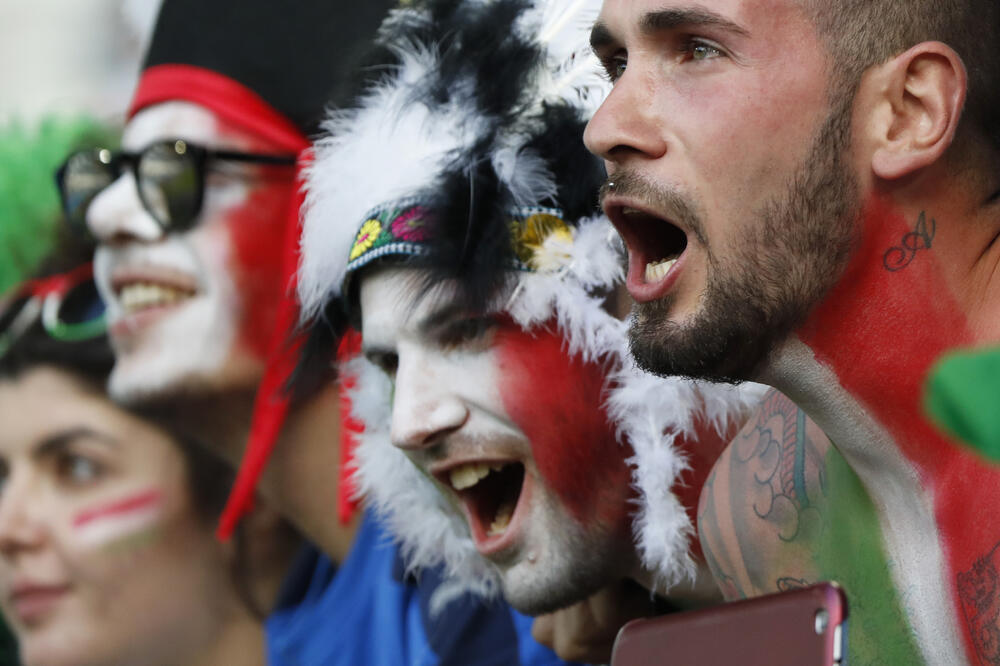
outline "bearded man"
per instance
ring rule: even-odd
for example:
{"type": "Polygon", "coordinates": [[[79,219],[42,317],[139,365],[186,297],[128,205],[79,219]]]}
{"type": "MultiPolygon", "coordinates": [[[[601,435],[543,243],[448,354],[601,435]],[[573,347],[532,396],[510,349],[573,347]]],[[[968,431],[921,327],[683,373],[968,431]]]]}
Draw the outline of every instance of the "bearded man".
{"type": "MultiPolygon", "coordinates": [[[[626,324],[605,309],[621,282],[623,256],[609,224],[593,207],[604,172],[580,142],[587,99],[603,90],[580,35],[594,15],[563,15],[558,3],[502,2],[433,2],[391,15],[379,33],[384,52],[356,103],[329,118],[309,173],[299,291],[305,317],[318,332],[329,323],[350,322],[362,333],[362,357],[342,367],[353,383],[354,416],[365,425],[358,449],[360,487],[400,540],[412,568],[444,564],[456,588],[503,596],[514,608],[533,615],[565,608],[626,577],[683,605],[705,604],[718,594],[704,585],[703,561],[690,537],[695,497],[721,441],[759,395],[755,390],[652,377],[636,371],[627,357],[626,324]]],[[[304,364],[323,367],[314,357],[304,364]]]]}
{"type": "Polygon", "coordinates": [[[995,111],[1000,89],[1000,59],[988,48],[1000,35],[1000,5],[983,0],[824,2],[809,0],[721,0],[694,5],[683,1],[607,0],[590,38],[615,86],[586,129],[587,146],[605,159],[609,174],[602,205],[629,247],[629,291],[637,302],[631,345],[640,365],[656,372],[726,380],[760,379],[788,395],[833,439],[834,450],[805,426],[795,405],[773,397],[722,456],[704,492],[699,526],[717,577],[732,598],[799,584],[802,578],[846,578],[853,626],[876,638],[880,627],[902,626],[906,631],[872,642],[867,658],[879,663],[1000,663],[998,588],[1000,473],[935,430],[921,408],[922,387],[934,361],[947,350],[1000,340],[1000,292],[996,287],[1000,229],[1000,128],[995,111]],[[814,497],[822,492],[838,510],[819,522],[862,539],[860,551],[830,537],[836,529],[811,529],[810,545],[789,557],[763,557],[799,537],[814,497]],[[772,478],[759,473],[779,451],[784,472],[772,478]],[[885,570],[892,585],[879,584],[885,570]]]}
{"type": "Polygon", "coordinates": [[[99,238],[94,277],[108,305],[110,331],[117,358],[109,389],[118,400],[155,404],[175,423],[215,446],[235,465],[244,461],[219,532],[228,537],[251,502],[259,476],[262,493],[315,544],[289,576],[286,593],[268,624],[269,663],[323,664],[556,663],[556,657],[530,640],[526,620],[515,617],[507,607],[461,598],[447,612],[429,616],[424,601],[434,590],[431,577],[420,586],[395,576],[397,553],[372,516],[351,515],[350,489],[339,476],[348,448],[341,449],[340,390],[333,383],[301,394],[295,404],[283,389],[294,366],[296,308],[294,291],[301,181],[297,177],[324,106],[346,82],[390,4],[386,2],[211,2],[167,0],[162,8],[124,131],[121,154],[105,150],[82,152],[69,158],[60,178],[68,219],[99,238]],[[273,446],[276,454],[264,470],[273,446]]]}

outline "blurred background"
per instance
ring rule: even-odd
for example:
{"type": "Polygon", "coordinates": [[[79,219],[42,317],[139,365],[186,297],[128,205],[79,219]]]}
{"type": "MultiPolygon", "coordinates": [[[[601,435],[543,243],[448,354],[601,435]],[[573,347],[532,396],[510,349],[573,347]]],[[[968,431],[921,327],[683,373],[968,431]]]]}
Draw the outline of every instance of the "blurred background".
{"type": "Polygon", "coordinates": [[[0,127],[16,120],[28,124],[35,123],[42,114],[87,112],[111,124],[119,124],[137,76],[139,61],[160,0],[0,0],[0,127]]]}
{"type": "MultiPolygon", "coordinates": [[[[43,117],[88,115],[111,127],[121,127],[125,109],[136,81],[141,57],[161,0],[0,0],[0,132],[16,125],[29,132],[38,126],[43,117]]],[[[0,666],[12,666],[18,662],[14,642],[0,617],[0,666]]],[[[0,179],[11,176],[0,164],[0,179]]]]}

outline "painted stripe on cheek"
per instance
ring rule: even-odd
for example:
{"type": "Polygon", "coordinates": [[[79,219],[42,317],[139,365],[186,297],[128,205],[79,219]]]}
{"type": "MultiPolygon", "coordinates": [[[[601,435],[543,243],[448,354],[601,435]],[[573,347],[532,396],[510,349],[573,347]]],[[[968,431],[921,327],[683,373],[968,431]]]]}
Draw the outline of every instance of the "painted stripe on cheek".
{"type": "Polygon", "coordinates": [[[162,505],[162,494],[156,490],[150,490],[119,500],[84,511],[73,518],[72,523],[76,535],[85,546],[94,547],[103,546],[121,539],[130,538],[154,525],[160,517],[162,505]]]}

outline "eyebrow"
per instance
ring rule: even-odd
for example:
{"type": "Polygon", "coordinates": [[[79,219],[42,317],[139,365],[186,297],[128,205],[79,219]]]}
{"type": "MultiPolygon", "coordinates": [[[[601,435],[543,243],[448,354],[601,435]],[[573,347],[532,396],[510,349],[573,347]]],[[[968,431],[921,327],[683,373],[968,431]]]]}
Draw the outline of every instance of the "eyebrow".
{"type": "MultiPolygon", "coordinates": [[[[642,15],[639,21],[639,28],[642,33],[647,35],[684,26],[709,26],[716,27],[741,36],[748,36],[749,32],[741,26],[715,12],[699,7],[690,8],[666,9],[648,12],[642,15]]],[[[590,36],[590,46],[595,51],[600,50],[617,43],[618,41],[604,22],[597,20],[592,28],[590,36]]]]}
{"type": "Polygon", "coordinates": [[[51,457],[59,454],[75,441],[81,439],[87,439],[96,440],[108,445],[115,449],[119,448],[119,442],[109,436],[86,427],[79,427],[66,430],[46,437],[35,449],[32,457],[39,458],[51,457]]]}
{"type": "Polygon", "coordinates": [[[457,304],[448,304],[432,312],[427,316],[423,318],[419,325],[420,332],[424,335],[432,335],[446,328],[454,322],[454,320],[461,317],[467,313],[467,309],[457,304]]]}

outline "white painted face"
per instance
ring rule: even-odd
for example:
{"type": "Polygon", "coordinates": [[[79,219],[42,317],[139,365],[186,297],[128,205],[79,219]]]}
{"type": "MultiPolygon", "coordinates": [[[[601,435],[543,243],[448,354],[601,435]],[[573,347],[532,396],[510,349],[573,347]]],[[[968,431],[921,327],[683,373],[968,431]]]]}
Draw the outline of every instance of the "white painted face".
{"type": "Polygon", "coordinates": [[[629,506],[633,495],[625,460],[630,451],[615,440],[602,408],[605,376],[600,364],[586,364],[562,351],[562,337],[543,328],[528,334],[504,315],[475,319],[456,309],[443,291],[420,292],[418,269],[388,268],[362,277],[360,295],[364,354],[394,379],[391,438],[465,518],[470,537],[480,555],[494,563],[501,572],[504,596],[515,608],[534,615],[576,602],[610,581],[631,574],[635,558],[630,536],[629,506]]]}
{"type": "Polygon", "coordinates": [[[114,405],[103,393],[63,371],[42,366],[0,382],[0,510],[0,608],[18,638],[22,659],[29,666],[135,665],[184,661],[218,633],[239,602],[230,578],[230,548],[218,542],[191,502],[184,457],[174,442],[160,430],[114,405]]]}
{"type": "MultiPolygon", "coordinates": [[[[88,212],[88,226],[100,243],[95,258],[95,275],[99,290],[108,305],[110,332],[118,361],[110,379],[110,391],[117,399],[132,400],[199,386],[215,387],[252,386],[258,381],[278,300],[282,239],[288,200],[294,183],[291,169],[260,178],[259,167],[217,160],[207,168],[203,205],[196,225],[191,230],[165,233],[141,204],[133,172],[126,170],[120,178],[95,198],[88,212]]],[[[138,112],[126,126],[121,143],[124,151],[139,151],[157,141],[179,138],[209,148],[280,153],[227,123],[205,107],[179,100],[156,105],[138,112]]]]}

